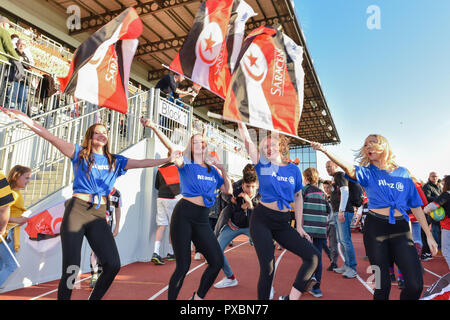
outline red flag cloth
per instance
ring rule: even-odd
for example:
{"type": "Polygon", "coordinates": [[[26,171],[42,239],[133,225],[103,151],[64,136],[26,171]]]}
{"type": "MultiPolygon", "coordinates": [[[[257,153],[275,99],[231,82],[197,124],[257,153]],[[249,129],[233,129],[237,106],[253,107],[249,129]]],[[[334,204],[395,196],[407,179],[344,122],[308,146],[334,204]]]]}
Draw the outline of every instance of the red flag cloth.
{"type": "Polygon", "coordinates": [[[128,8],[92,35],[78,47],[73,57],[68,75],[64,78],[59,78],[61,86],[61,91],[100,106],[112,109],[123,113],[127,113],[128,84],[131,65],[138,43],[137,39],[142,32],[142,22],[134,8],[128,8]]]}
{"type": "Polygon", "coordinates": [[[25,230],[31,240],[42,240],[58,236],[60,233],[60,226],[63,218],[64,212],[64,202],[63,202],[53,207],[43,211],[29,218],[25,230]]]}
{"type": "Polygon", "coordinates": [[[303,56],[303,49],[287,36],[271,27],[262,26],[249,34],[245,40],[240,54],[239,63],[235,68],[224,105],[223,116],[227,120],[244,122],[256,127],[273,131],[277,131],[298,137],[298,125],[303,107],[304,73],[302,66],[303,56]]]}
{"type": "Polygon", "coordinates": [[[199,10],[196,15],[192,28],[179,52],[168,68],[186,77],[224,99],[231,79],[232,68],[230,68],[230,64],[236,57],[236,52],[240,51],[246,21],[255,14],[251,7],[246,4],[243,0],[208,0],[203,2],[199,10]]]}

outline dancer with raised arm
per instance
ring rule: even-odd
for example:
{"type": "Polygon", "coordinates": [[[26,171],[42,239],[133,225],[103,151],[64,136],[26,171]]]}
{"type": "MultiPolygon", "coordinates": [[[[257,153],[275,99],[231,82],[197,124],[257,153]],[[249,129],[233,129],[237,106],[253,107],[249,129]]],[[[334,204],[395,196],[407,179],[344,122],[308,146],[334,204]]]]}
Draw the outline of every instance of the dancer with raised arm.
{"type": "Polygon", "coordinates": [[[421,266],[414,244],[408,223],[409,219],[407,212],[409,207],[427,235],[427,241],[433,254],[437,254],[437,245],[427,225],[422,207],[422,202],[415,186],[407,170],[394,162],[394,157],[387,139],[379,134],[371,134],[365,139],[364,144],[359,151],[356,158],[360,165],[354,165],[346,163],[330,152],[318,142],[310,143],[314,149],[322,152],[332,161],[344,170],[348,178],[360,183],[366,191],[369,203],[369,209],[364,228],[364,245],[371,264],[374,268],[379,268],[380,272],[379,287],[375,288],[374,295],[375,300],[385,300],[389,299],[391,284],[389,269],[392,259],[402,271],[405,282],[405,286],[400,295],[400,299],[419,299],[423,288],[423,280],[421,266]]]}
{"type": "Polygon", "coordinates": [[[97,300],[102,298],[110,286],[121,267],[119,254],[113,236],[105,218],[107,198],[112,189],[117,178],[126,173],[129,169],[153,167],[172,162],[182,154],[178,151],[174,152],[169,158],[161,159],[149,159],[137,160],[110,153],[108,133],[105,125],[97,123],[91,126],[86,131],[82,145],[71,143],[51,134],[48,130],[18,110],[2,109],[10,117],[20,120],[38,135],[52,144],[63,154],[72,160],[74,176],[72,198],[66,202],[64,216],[61,225],[62,263],[62,274],[58,288],[58,299],[70,299],[75,279],[80,267],[81,255],[81,249],[84,237],[88,239],[89,244],[103,265],[103,271],[98,279],[89,299],[97,300]]]}
{"type": "Polygon", "coordinates": [[[302,186],[302,174],[297,166],[284,160],[288,152],[288,142],[286,138],[277,134],[272,134],[262,139],[258,148],[253,142],[245,124],[239,123],[239,130],[244,143],[257,172],[259,184],[260,202],[253,211],[250,222],[250,234],[257,253],[260,269],[258,285],[258,300],[269,300],[274,274],[275,259],[274,253],[275,248],[273,240],[302,259],[303,263],[299,269],[294,283],[287,296],[281,296],[279,300],[297,300],[314,285],[315,281],[311,279],[318,265],[319,253],[313,246],[309,235],[303,230],[302,223],[303,207],[302,186]],[[291,219],[289,211],[293,202],[296,222],[296,230],[289,223],[291,219]]]}
{"type": "MultiPolygon", "coordinates": [[[[172,214],[170,226],[170,235],[176,261],[176,268],[170,279],[168,293],[168,300],[176,300],[191,263],[191,241],[193,242],[197,250],[202,253],[208,263],[208,267],[204,270],[198,289],[190,299],[197,300],[203,299],[214,282],[223,265],[223,253],[208,220],[209,208],[213,206],[217,197],[216,192],[219,188],[224,194],[232,194],[232,186],[224,166],[220,164],[217,158],[213,157],[208,153],[207,142],[201,134],[194,134],[189,140],[182,157],[178,157],[175,163],[179,172],[181,193],[183,197],[177,203],[172,214]]],[[[146,119],[141,119],[142,124],[152,128],[165,145],[171,146],[170,140],[146,119]]]]}

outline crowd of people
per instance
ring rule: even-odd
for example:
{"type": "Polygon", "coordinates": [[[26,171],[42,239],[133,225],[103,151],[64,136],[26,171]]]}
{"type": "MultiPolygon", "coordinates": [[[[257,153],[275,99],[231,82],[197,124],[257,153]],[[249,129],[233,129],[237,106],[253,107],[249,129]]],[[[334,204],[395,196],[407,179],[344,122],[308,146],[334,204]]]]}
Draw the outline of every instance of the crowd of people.
{"type": "MultiPolygon", "coordinates": [[[[178,151],[167,136],[150,120],[142,118],[141,123],[152,130],[168,150],[167,158],[135,160],[109,153],[108,131],[102,124],[95,124],[88,128],[81,146],[60,139],[19,110],[3,109],[6,114],[21,121],[38,135],[52,144],[72,161],[74,170],[73,197],[66,201],[61,233],[63,270],[58,289],[58,299],[71,299],[72,288],[68,286],[69,266],[80,265],[81,241],[86,236],[93,251],[91,258],[92,275],[90,299],[101,299],[107,291],[120,269],[120,259],[114,239],[118,232],[121,205],[120,192],[113,187],[115,179],[133,168],[158,167],[155,187],[158,191],[156,222],[158,226],[154,241],[153,263],[160,266],[175,259],[176,267],[169,283],[169,299],[176,299],[190,266],[192,243],[208,262],[197,291],[193,292],[192,299],[204,299],[211,286],[220,289],[239,285],[237,279],[223,251],[239,234],[248,236],[255,250],[260,269],[256,298],[264,300],[273,298],[274,256],[276,244],[301,257],[302,262],[291,288],[280,300],[297,300],[307,292],[318,298],[323,296],[322,288],[328,284],[322,282],[323,265],[322,250],[331,261],[327,269],[351,280],[357,276],[357,261],[351,235],[351,225],[360,223],[367,257],[371,265],[378,266],[381,271],[380,287],[374,290],[374,299],[389,299],[391,282],[399,280],[401,299],[418,299],[423,289],[422,261],[430,260],[440,249],[450,267],[450,219],[447,214],[436,229],[432,212],[442,206],[448,213],[450,202],[450,175],[440,180],[435,172],[430,173],[428,182],[422,186],[407,170],[394,162],[392,152],[386,139],[378,135],[371,135],[366,139],[357,159],[358,165],[348,164],[319,144],[312,141],[312,147],[330,158],[325,167],[330,180],[320,179],[318,169],[310,167],[301,173],[298,166],[288,160],[289,141],[284,137],[272,132],[257,145],[252,141],[245,125],[239,124],[241,136],[251,160],[242,173],[243,178],[237,182],[231,181],[222,162],[209,151],[206,139],[200,134],[192,135],[184,151],[178,151]],[[166,227],[170,227],[170,243],[167,256],[162,259],[160,251],[162,236],[166,227]],[[345,264],[338,266],[338,244],[342,250],[345,264]],[[215,210],[218,214],[217,220],[211,225],[210,213],[215,210]],[[213,284],[222,268],[226,277],[213,284]],[[114,211],[116,221],[114,231],[111,217],[114,211]],[[398,268],[398,279],[392,270],[395,264],[398,268]],[[224,203],[218,208],[219,199],[224,203]]],[[[2,174],[0,178],[1,235],[8,245],[0,245],[0,286],[15,269],[14,254],[20,247],[17,228],[28,221],[22,215],[25,210],[20,190],[26,187],[30,179],[31,169],[16,165],[9,173],[7,178],[2,174]]]]}
{"type": "MultiPolygon", "coordinates": [[[[255,285],[258,300],[273,299],[273,288],[275,252],[277,244],[301,258],[294,282],[278,299],[283,300],[297,300],[307,293],[319,298],[323,296],[323,250],[331,261],[325,271],[336,273],[347,279],[357,278],[357,262],[352,238],[352,226],[361,225],[365,251],[370,264],[380,268],[380,287],[374,288],[374,299],[389,300],[392,281],[398,281],[402,299],[419,299],[423,289],[422,261],[428,261],[441,252],[450,267],[450,176],[439,178],[436,172],[431,172],[427,182],[422,184],[405,168],[396,163],[387,139],[380,135],[368,135],[356,158],[357,165],[344,161],[320,144],[312,141],[312,147],[329,158],[325,168],[308,168],[303,172],[288,158],[290,141],[285,137],[272,132],[257,144],[252,139],[245,125],[238,123],[241,139],[251,161],[243,170],[241,180],[235,182],[230,179],[225,166],[217,156],[208,151],[209,134],[194,134],[188,139],[184,150],[180,151],[157,125],[145,118],[141,119],[142,126],[152,129],[168,151],[167,158],[138,160],[110,153],[108,130],[104,125],[95,124],[87,129],[82,144],[75,144],[59,138],[27,115],[26,99],[30,84],[13,77],[21,72],[18,64],[10,79],[1,79],[0,92],[6,92],[12,109],[3,109],[7,115],[22,122],[37,135],[49,142],[72,161],[74,177],[72,198],[66,201],[64,217],[61,225],[62,271],[58,289],[58,299],[71,299],[72,291],[69,279],[72,275],[70,266],[80,266],[82,238],[87,238],[92,249],[91,262],[92,274],[90,299],[101,299],[109,289],[120,269],[120,257],[114,238],[119,233],[121,194],[114,186],[116,179],[131,169],[157,167],[155,188],[158,192],[156,219],[157,227],[151,261],[156,265],[164,265],[166,261],[175,261],[176,267],[169,281],[168,298],[173,301],[177,298],[191,263],[192,247],[208,261],[197,289],[192,295],[193,300],[203,300],[212,286],[218,289],[238,286],[237,277],[223,251],[237,236],[246,235],[253,245],[259,265],[259,279],[255,285]],[[167,254],[163,259],[161,247],[166,228],[171,230],[167,254]],[[443,207],[446,216],[439,220],[431,213],[443,207]],[[338,245],[342,249],[344,264],[338,266],[338,245]],[[321,169],[326,169],[329,179],[319,179],[321,169]],[[216,282],[221,269],[225,277],[216,282]],[[218,215],[211,224],[211,211],[218,215]]],[[[21,191],[30,181],[31,169],[17,164],[6,176],[0,173],[0,257],[0,288],[16,268],[14,255],[20,249],[19,228],[27,222],[21,191]]],[[[25,68],[36,63],[24,40],[8,32],[8,19],[0,16],[0,60],[8,61],[10,56],[25,63],[25,68]]],[[[183,76],[170,74],[161,79],[155,87],[176,103],[186,96],[191,104],[201,88],[197,84],[182,88],[183,76]]]]}

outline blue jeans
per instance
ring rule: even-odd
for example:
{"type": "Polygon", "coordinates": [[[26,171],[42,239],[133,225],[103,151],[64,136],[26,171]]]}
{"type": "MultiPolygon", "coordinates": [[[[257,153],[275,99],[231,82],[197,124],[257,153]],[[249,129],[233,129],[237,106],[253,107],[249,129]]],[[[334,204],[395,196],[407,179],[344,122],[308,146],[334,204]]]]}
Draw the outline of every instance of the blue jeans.
{"type": "Polygon", "coordinates": [[[441,250],[441,228],[440,224],[432,223],[431,226],[431,232],[433,236],[433,237],[438,245],[438,249],[441,250]]]}
{"type": "Polygon", "coordinates": [[[317,250],[319,253],[319,260],[317,268],[314,274],[314,276],[317,280],[318,284],[313,287],[315,288],[320,288],[320,285],[322,273],[322,251],[325,246],[327,243],[327,239],[325,238],[313,238],[313,245],[317,250]]]}
{"type": "Polygon", "coordinates": [[[27,99],[28,85],[25,84],[24,81],[15,81],[11,83],[11,86],[8,91],[9,101],[9,102],[8,106],[11,108],[15,108],[25,113],[26,113],[27,109],[27,99]]]}
{"type": "MultiPolygon", "coordinates": [[[[0,286],[4,285],[3,284],[8,278],[15,270],[17,266],[14,260],[11,256],[4,244],[3,241],[0,245],[0,286]]],[[[7,244],[11,251],[15,256],[13,233],[15,231],[11,230],[5,240],[7,244]]]]}
{"type": "Polygon", "coordinates": [[[421,236],[421,227],[419,222],[415,221],[411,222],[411,231],[414,243],[419,243],[422,248],[423,245],[422,239],[421,236]]]}
{"type": "Polygon", "coordinates": [[[350,226],[354,213],[352,212],[344,212],[345,221],[340,223],[337,212],[335,216],[336,218],[336,224],[337,228],[336,228],[338,239],[338,241],[341,245],[343,251],[344,259],[344,264],[353,269],[356,270],[356,266],[357,264],[355,256],[355,252],[352,241],[351,236],[351,230],[350,226]]]}
{"type": "MultiPolygon", "coordinates": [[[[222,229],[218,237],[218,241],[220,246],[222,250],[223,253],[225,248],[233,239],[234,239],[238,236],[242,234],[243,234],[247,235],[250,239],[250,232],[248,227],[246,228],[238,228],[237,230],[233,230],[227,225],[225,225],[222,229]]],[[[223,267],[222,269],[225,274],[228,277],[232,277],[233,273],[224,253],[224,262],[223,267]]]]}

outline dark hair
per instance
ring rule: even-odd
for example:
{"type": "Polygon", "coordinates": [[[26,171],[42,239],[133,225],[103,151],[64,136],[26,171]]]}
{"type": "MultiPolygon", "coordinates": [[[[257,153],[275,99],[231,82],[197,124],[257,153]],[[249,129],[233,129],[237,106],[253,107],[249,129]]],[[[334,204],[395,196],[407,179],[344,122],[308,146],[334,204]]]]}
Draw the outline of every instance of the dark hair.
{"type": "Polygon", "coordinates": [[[330,180],[326,180],[322,182],[324,183],[322,184],[331,185],[332,185],[332,181],[330,180]]]}
{"type": "Polygon", "coordinates": [[[243,176],[243,183],[253,183],[258,182],[258,179],[256,171],[253,169],[254,170],[250,170],[244,171],[243,176]]]}
{"type": "Polygon", "coordinates": [[[446,192],[450,190],[450,175],[447,175],[443,180],[443,192],[446,192]]]}

